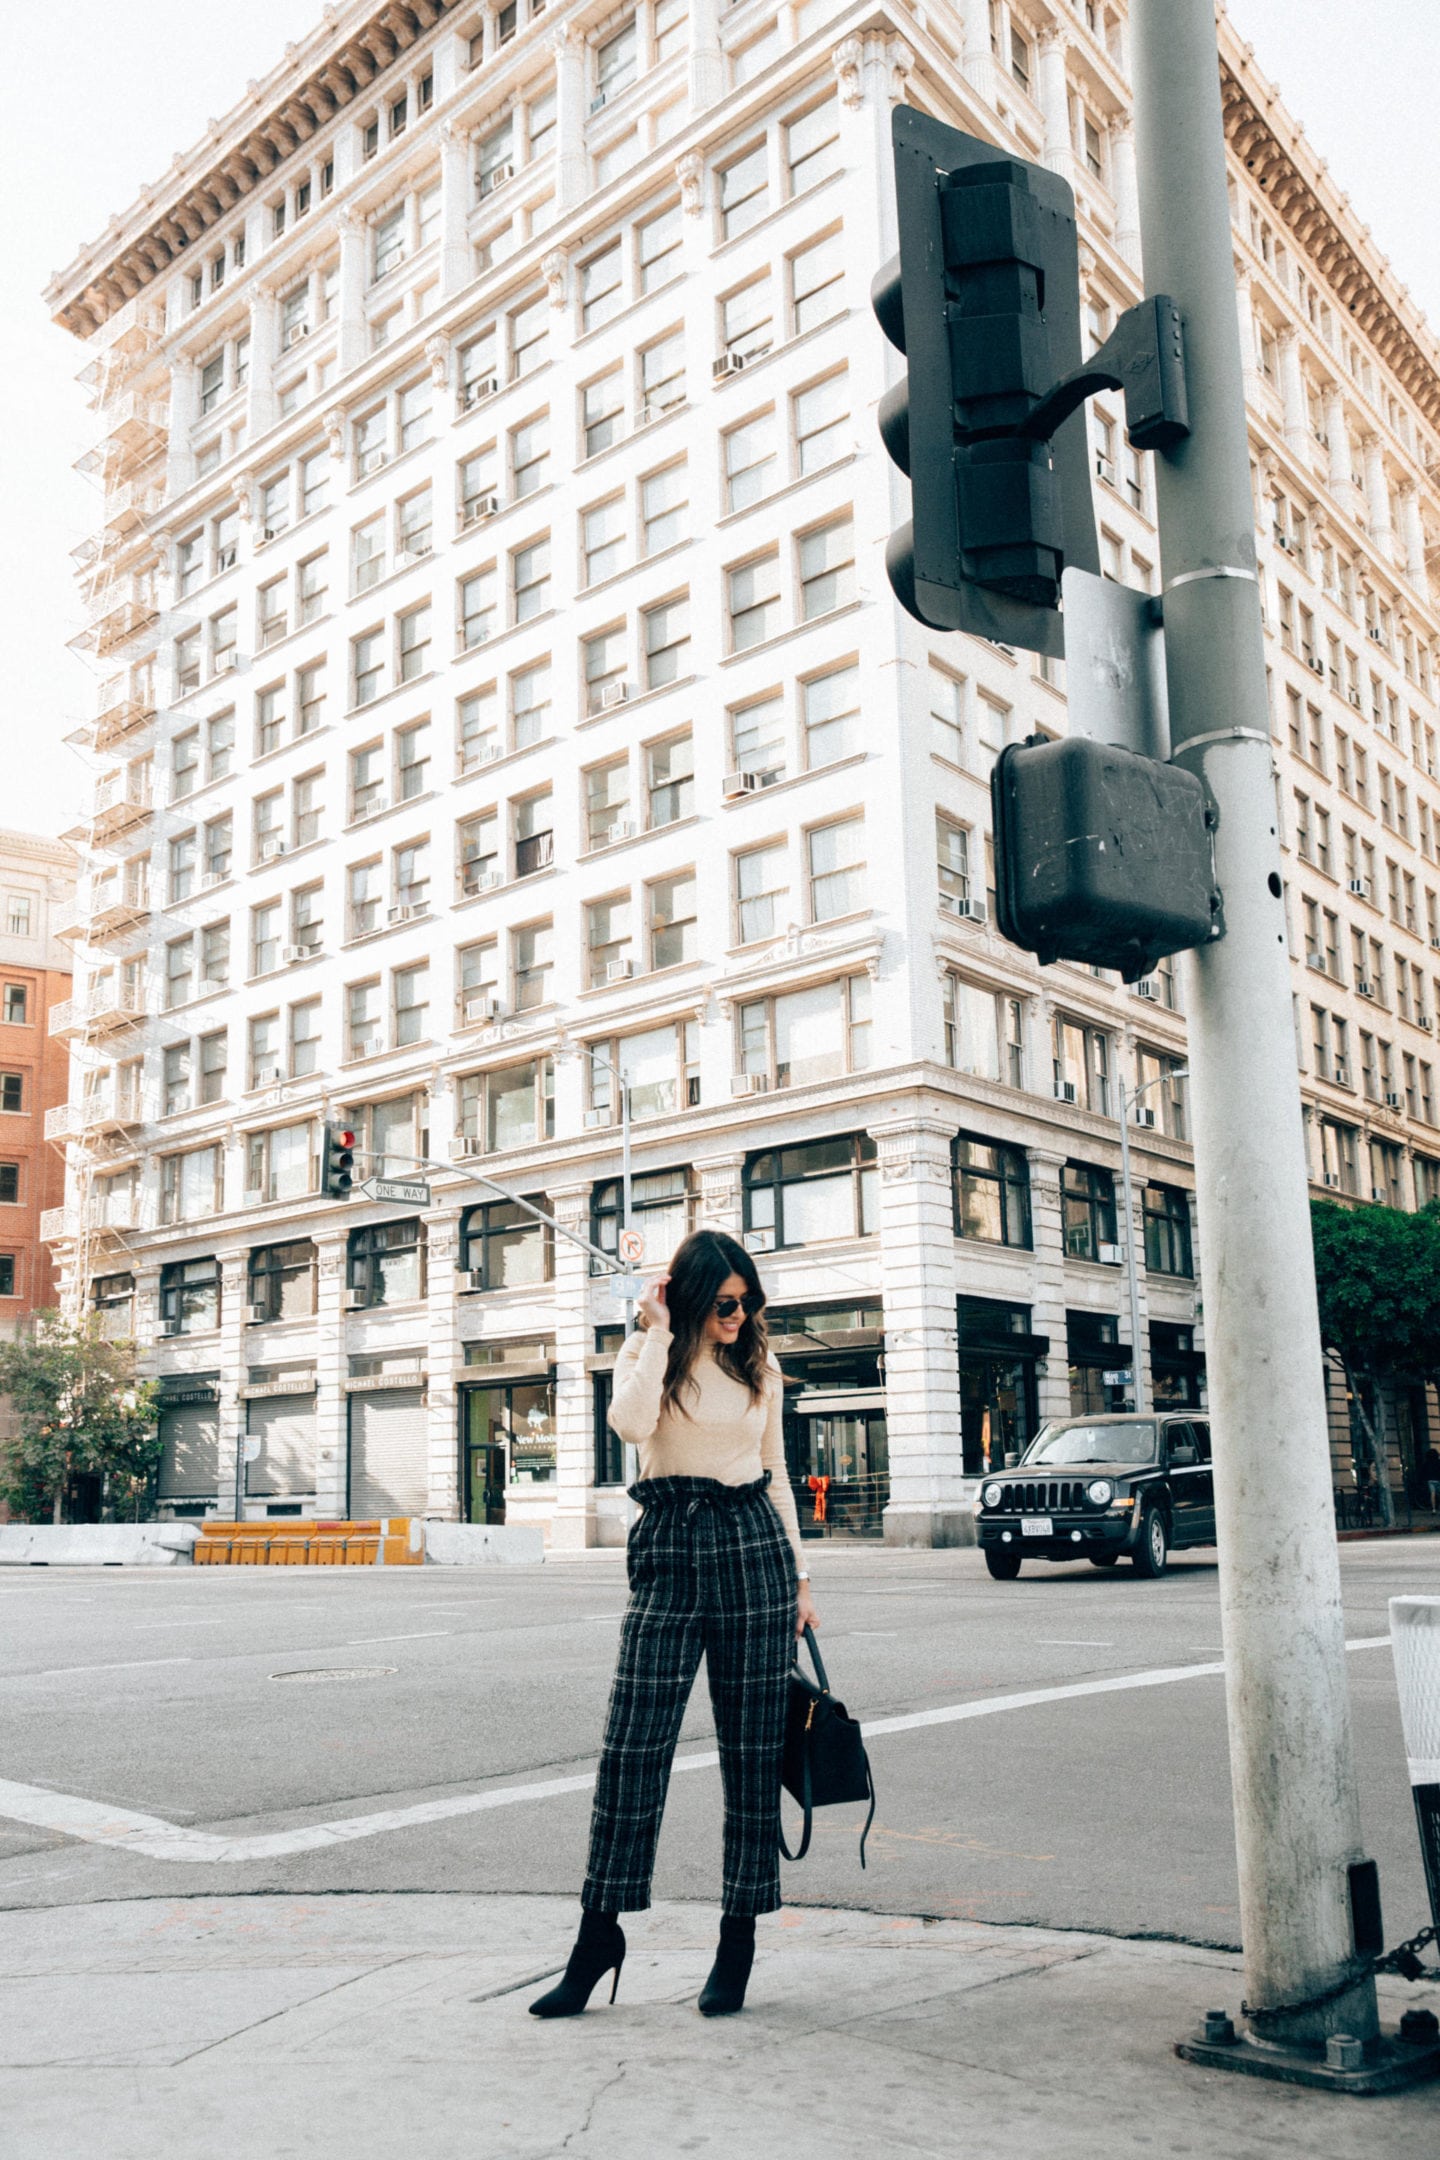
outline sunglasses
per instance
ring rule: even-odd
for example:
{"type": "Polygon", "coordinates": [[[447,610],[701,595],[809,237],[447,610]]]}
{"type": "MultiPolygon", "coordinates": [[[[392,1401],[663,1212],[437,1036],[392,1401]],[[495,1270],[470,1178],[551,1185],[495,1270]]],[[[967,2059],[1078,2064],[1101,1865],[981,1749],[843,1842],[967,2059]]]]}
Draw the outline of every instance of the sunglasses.
{"type": "Polygon", "coordinates": [[[748,1320],[763,1309],[766,1301],[762,1294],[747,1294],[741,1297],[722,1296],[715,1299],[712,1307],[715,1317],[721,1320],[729,1320],[739,1308],[748,1320]]]}

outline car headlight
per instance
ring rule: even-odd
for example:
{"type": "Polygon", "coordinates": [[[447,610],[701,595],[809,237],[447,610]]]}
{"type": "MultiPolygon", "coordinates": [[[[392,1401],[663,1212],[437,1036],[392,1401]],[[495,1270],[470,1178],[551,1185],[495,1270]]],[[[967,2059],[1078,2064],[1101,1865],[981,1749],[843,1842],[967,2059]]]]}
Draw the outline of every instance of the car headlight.
{"type": "Polygon", "coordinates": [[[1100,1479],[1091,1482],[1086,1488],[1088,1501],[1098,1507],[1104,1507],[1109,1505],[1113,1497],[1114,1486],[1110,1480],[1100,1479]]]}
{"type": "Polygon", "coordinates": [[[1004,1489],[998,1482],[987,1482],[983,1487],[981,1495],[984,1505],[991,1508],[999,1507],[1004,1495],[1004,1489]]]}

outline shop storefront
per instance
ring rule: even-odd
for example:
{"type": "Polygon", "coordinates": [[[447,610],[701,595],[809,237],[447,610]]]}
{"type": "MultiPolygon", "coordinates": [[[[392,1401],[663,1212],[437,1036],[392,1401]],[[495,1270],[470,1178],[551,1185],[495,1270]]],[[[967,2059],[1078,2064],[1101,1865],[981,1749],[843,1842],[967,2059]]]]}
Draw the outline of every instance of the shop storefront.
{"type": "Polygon", "coordinates": [[[979,1477],[1018,1461],[1037,1426],[1037,1366],[1050,1350],[1049,1337],[1032,1333],[1030,1307],[974,1297],[962,1297],[956,1302],[963,1472],[968,1477],[979,1477]]]}
{"type": "Polygon", "coordinates": [[[1114,1316],[1077,1311],[1067,1312],[1067,1358],[1069,1370],[1071,1416],[1124,1411],[1133,1407],[1132,1345],[1119,1340],[1119,1322],[1114,1316]]]}
{"type": "Polygon", "coordinates": [[[348,1516],[358,1521],[395,1516],[424,1516],[428,1505],[427,1472],[428,1445],[425,1385],[419,1370],[354,1375],[347,1381],[349,1437],[348,1516]]]}
{"type": "Polygon", "coordinates": [[[504,1523],[509,1502],[556,1485],[555,1375],[553,1341],[466,1344],[466,1370],[459,1388],[462,1512],[471,1523],[504,1523]]]}
{"type": "Polygon", "coordinates": [[[770,1343],[784,1376],[784,1435],[786,1458],[803,1536],[882,1537],[884,1510],[889,1500],[889,1463],[884,1383],[882,1310],[878,1302],[858,1305],[769,1311],[770,1343]]]}
{"type": "Polygon", "coordinates": [[[244,1492],[250,1503],[259,1503],[267,1516],[297,1515],[315,1498],[317,1467],[316,1375],[312,1372],[252,1374],[252,1380],[240,1391],[245,1401],[246,1434],[256,1452],[246,1465],[244,1492]]]}
{"type": "Polygon", "coordinates": [[[219,1502],[220,1415],[219,1410],[219,1374],[165,1375],[160,1381],[159,1420],[162,1454],[156,1487],[160,1513],[172,1517],[200,1517],[219,1502]]]}
{"type": "Polygon", "coordinates": [[[1153,1321],[1149,1328],[1152,1399],[1157,1406],[1203,1408],[1206,1402],[1206,1361],[1203,1353],[1194,1349],[1194,1328],[1153,1321]]]}

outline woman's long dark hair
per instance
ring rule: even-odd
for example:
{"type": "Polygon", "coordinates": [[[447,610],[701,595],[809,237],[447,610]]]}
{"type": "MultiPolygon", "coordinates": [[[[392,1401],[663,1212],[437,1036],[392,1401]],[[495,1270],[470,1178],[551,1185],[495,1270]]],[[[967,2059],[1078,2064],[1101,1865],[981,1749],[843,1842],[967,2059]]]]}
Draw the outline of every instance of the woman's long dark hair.
{"type": "MultiPolygon", "coordinates": [[[[704,1328],[722,1284],[731,1273],[742,1277],[750,1294],[765,1296],[751,1255],[732,1237],[719,1230],[699,1229],[684,1238],[671,1260],[666,1295],[672,1338],[662,1396],[662,1411],[688,1414],[681,1396],[692,1382],[693,1369],[704,1342],[704,1328]]],[[[734,1345],[714,1344],[714,1356],[720,1367],[747,1388],[754,1404],[763,1399],[769,1339],[762,1311],[745,1318],[734,1345]]]]}

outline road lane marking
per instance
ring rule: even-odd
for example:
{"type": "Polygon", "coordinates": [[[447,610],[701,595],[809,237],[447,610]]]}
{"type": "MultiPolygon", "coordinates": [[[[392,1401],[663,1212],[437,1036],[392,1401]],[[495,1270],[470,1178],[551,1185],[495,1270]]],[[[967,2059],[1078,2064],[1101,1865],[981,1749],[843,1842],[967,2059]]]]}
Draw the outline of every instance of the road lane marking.
{"type": "Polygon", "coordinates": [[[29,1674],[11,1674],[6,1677],[20,1678],[58,1677],[170,1666],[194,1661],[187,1656],[166,1657],[75,1666],[74,1667],[41,1669],[29,1674]]]}
{"type": "Polygon", "coordinates": [[[389,1635],[371,1638],[348,1638],[344,1646],[350,1647],[437,1638],[450,1636],[453,1631],[449,1629],[440,1630],[417,1631],[410,1633],[389,1635]]]}
{"type": "MultiPolygon", "coordinates": [[[[399,1830],[593,1789],[596,1774],[594,1768],[583,1773],[476,1792],[269,1833],[225,1835],[185,1828],[161,1818],[38,1786],[0,1780],[0,1816],[90,1843],[159,1860],[202,1865],[227,1865],[267,1860],[326,1849],[399,1830]]],[[[866,1738],[990,1716],[1028,1707],[1222,1674],[1223,1663],[1165,1668],[974,1701],[865,1722],[866,1738]]],[[[718,1751],[707,1750],[678,1757],[672,1765],[675,1775],[717,1767],[718,1751]]],[[[1389,1646],[1389,1635],[1347,1642],[1350,1652],[1389,1646]]]]}
{"type": "Polygon", "coordinates": [[[1037,1647],[1114,1647],[1113,1640],[1078,1638],[1051,1638],[1037,1640],[1037,1647]]]}

